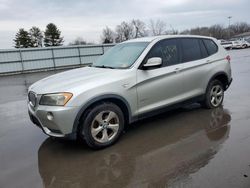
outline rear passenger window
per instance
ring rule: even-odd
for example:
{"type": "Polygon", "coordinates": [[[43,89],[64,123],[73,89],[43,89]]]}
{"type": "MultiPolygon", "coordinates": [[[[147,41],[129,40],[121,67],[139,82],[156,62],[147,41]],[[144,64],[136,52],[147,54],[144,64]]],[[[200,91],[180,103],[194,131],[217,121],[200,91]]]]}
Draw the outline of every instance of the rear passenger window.
{"type": "Polygon", "coordinates": [[[187,62],[197,60],[202,58],[201,50],[200,48],[199,41],[200,40],[191,38],[187,38],[185,39],[181,39],[182,51],[182,62],[187,62]]]}
{"type": "Polygon", "coordinates": [[[211,40],[209,39],[203,39],[203,41],[205,45],[209,55],[215,54],[218,50],[218,46],[211,40]]]}
{"type": "Polygon", "coordinates": [[[201,40],[203,39],[199,39],[200,48],[201,52],[202,58],[205,58],[209,56],[206,48],[203,41],[201,40]]]}

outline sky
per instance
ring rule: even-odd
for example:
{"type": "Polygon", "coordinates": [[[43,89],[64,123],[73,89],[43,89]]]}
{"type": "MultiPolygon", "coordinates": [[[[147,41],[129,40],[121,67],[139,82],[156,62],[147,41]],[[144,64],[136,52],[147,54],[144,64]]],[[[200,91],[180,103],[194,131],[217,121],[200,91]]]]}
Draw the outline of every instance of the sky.
{"type": "Polygon", "coordinates": [[[123,21],[129,21],[133,19],[139,19],[147,23],[151,20],[162,19],[166,24],[168,29],[174,28],[180,31],[186,29],[199,26],[208,26],[216,24],[228,25],[228,16],[232,16],[231,23],[244,21],[250,23],[250,0],[0,0],[0,48],[13,48],[14,45],[13,40],[18,29],[21,28],[28,30],[33,26],[37,26],[44,31],[48,23],[55,23],[61,31],[66,45],[78,37],[81,37],[88,42],[92,42],[99,43],[102,29],[108,26],[113,29],[123,21]]]}

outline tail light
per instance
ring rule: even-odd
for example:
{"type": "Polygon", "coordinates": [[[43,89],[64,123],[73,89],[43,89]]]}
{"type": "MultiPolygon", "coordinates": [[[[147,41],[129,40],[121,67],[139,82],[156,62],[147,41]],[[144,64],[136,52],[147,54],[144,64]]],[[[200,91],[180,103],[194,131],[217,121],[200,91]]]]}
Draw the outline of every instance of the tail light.
{"type": "Polygon", "coordinates": [[[228,54],[226,57],[226,59],[230,64],[231,58],[228,54]]]}

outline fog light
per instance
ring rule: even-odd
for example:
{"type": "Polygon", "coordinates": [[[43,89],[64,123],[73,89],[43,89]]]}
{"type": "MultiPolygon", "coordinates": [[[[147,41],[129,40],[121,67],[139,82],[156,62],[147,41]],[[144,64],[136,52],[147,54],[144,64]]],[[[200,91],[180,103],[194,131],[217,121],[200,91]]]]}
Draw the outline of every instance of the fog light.
{"type": "Polygon", "coordinates": [[[47,119],[51,121],[52,121],[54,117],[52,112],[48,112],[47,115],[47,119]]]}

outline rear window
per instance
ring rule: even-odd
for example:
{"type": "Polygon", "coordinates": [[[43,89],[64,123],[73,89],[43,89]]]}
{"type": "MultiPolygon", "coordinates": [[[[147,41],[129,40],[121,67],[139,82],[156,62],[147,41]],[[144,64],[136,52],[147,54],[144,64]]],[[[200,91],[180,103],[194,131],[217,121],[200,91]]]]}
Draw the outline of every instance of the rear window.
{"type": "Polygon", "coordinates": [[[207,51],[209,55],[215,54],[218,50],[218,46],[214,43],[215,42],[209,39],[203,39],[203,41],[206,47],[207,51]]]}
{"type": "Polygon", "coordinates": [[[182,51],[182,62],[187,62],[197,60],[203,58],[201,53],[200,44],[199,46],[199,41],[198,39],[190,38],[184,38],[186,39],[181,39],[182,51]]]}

